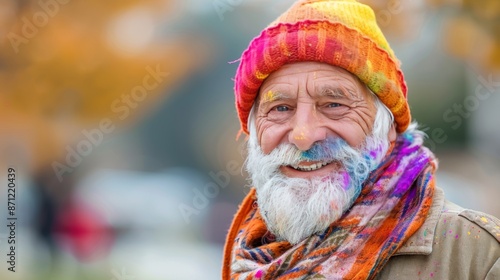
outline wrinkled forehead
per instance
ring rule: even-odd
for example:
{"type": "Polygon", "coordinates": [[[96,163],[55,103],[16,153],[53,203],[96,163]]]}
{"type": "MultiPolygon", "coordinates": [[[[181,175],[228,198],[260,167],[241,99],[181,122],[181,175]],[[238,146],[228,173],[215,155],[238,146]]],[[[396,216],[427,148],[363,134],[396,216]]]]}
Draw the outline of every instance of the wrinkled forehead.
{"type": "Polygon", "coordinates": [[[302,86],[306,88],[308,94],[315,97],[331,96],[337,98],[347,98],[357,100],[361,100],[367,98],[371,98],[368,87],[356,76],[342,68],[324,63],[316,62],[298,62],[285,65],[276,71],[272,73],[265,79],[260,88],[254,102],[254,107],[264,102],[271,102],[283,98],[292,99],[297,96],[299,88],[302,86]]]}

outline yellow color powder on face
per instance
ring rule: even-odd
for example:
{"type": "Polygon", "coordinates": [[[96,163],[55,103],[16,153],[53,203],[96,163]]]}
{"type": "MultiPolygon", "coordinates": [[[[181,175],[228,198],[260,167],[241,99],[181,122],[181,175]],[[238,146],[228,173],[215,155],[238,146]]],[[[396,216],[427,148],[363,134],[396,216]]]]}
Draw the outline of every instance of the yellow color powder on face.
{"type": "Polygon", "coordinates": [[[278,95],[279,94],[277,94],[271,90],[270,90],[265,94],[264,101],[267,102],[271,102],[277,99],[278,95]]]}
{"type": "Polygon", "coordinates": [[[270,90],[265,93],[262,93],[262,100],[259,102],[266,103],[272,102],[274,101],[280,97],[280,94],[275,92],[271,90],[270,90]]]}
{"type": "Polygon", "coordinates": [[[305,133],[302,131],[300,134],[300,136],[295,136],[294,139],[297,140],[305,140],[306,138],[305,133]]]}

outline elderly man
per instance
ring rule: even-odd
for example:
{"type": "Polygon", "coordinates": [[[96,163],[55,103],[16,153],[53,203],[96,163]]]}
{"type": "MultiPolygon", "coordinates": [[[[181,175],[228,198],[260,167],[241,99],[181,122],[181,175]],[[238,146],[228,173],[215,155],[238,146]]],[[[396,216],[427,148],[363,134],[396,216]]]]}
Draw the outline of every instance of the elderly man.
{"type": "Polygon", "coordinates": [[[423,146],[423,135],[412,122],[406,97],[407,87],[398,61],[377,25],[373,11],[367,6],[352,0],[310,0],[297,2],[253,40],[242,56],[235,80],[236,104],[243,132],[249,134],[246,166],[254,186],[242,203],[229,231],[224,252],[222,279],[500,279],[500,222],[495,217],[462,208],[445,200],[442,191],[435,186],[436,160],[431,152],[423,146]]]}

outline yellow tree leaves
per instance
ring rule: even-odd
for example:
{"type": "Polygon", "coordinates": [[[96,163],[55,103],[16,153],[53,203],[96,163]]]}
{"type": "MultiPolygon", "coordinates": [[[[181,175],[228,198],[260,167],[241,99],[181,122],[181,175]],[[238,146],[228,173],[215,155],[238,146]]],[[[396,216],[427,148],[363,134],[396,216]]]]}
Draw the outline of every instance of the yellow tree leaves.
{"type": "Polygon", "coordinates": [[[468,17],[463,15],[450,18],[445,24],[443,30],[443,43],[446,50],[451,54],[470,63],[478,66],[484,70],[488,71],[500,68],[500,61],[498,56],[500,49],[500,42],[499,38],[494,36],[475,21],[472,20],[468,17]]]}
{"type": "Polygon", "coordinates": [[[440,31],[444,50],[453,55],[475,66],[484,71],[500,70],[500,0],[421,0],[415,1],[411,0],[361,0],[361,2],[368,4],[374,8],[378,23],[384,31],[392,37],[407,40],[419,34],[422,23],[426,16],[431,15],[443,17],[443,27],[440,31]]]}
{"type": "Polygon", "coordinates": [[[136,0],[107,1],[93,0],[39,0],[21,1],[2,1],[2,19],[0,47],[0,129],[0,154],[14,142],[22,148],[37,165],[46,163],[50,157],[41,154],[58,155],[65,144],[77,141],[83,128],[96,126],[105,118],[111,119],[116,127],[122,128],[137,120],[153,106],[166,97],[170,88],[184,78],[203,61],[203,55],[196,51],[194,42],[181,34],[167,36],[161,33],[169,28],[168,16],[179,12],[172,9],[172,1],[148,0],[144,1],[136,0]]]}
{"type": "Polygon", "coordinates": [[[458,57],[478,66],[484,70],[489,71],[500,69],[500,1],[494,0],[486,0],[480,1],[464,0],[462,4],[454,6],[459,11],[449,18],[444,29],[444,43],[448,51],[458,57]]]}

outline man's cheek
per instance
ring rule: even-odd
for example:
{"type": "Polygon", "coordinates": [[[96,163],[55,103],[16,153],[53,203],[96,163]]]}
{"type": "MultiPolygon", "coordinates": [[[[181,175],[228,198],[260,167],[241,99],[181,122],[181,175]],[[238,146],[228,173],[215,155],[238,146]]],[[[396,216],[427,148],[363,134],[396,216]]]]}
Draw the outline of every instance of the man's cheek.
{"type": "Polygon", "coordinates": [[[273,137],[272,133],[268,133],[271,131],[268,131],[266,126],[261,132],[258,136],[259,144],[264,154],[268,155],[269,154],[277,147],[277,142],[276,137],[273,137]]]}
{"type": "Polygon", "coordinates": [[[277,124],[266,123],[262,128],[258,134],[259,144],[264,154],[269,154],[281,144],[288,142],[287,137],[287,133],[286,128],[276,125],[277,124]]]}

